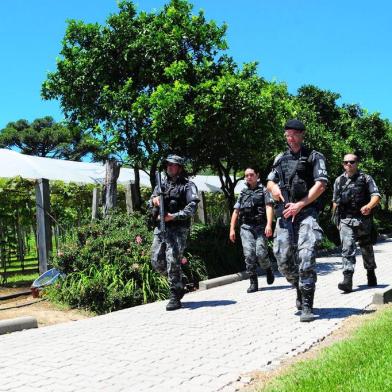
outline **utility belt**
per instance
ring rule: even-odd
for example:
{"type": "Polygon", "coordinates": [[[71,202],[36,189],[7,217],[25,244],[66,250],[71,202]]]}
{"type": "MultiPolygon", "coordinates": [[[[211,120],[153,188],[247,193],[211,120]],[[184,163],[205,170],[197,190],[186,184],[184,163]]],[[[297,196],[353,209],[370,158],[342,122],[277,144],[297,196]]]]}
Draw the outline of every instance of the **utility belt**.
{"type": "Polygon", "coordinates": [[[264,217],[260,216],[252,217],[242,216],[240,219],[240,224],[257,225],[258,225],[262,224],[266,222],[266,220],[264,217]]]}
{"type": "Polygon", "coordinates": [[[350,218],[348,219],[355,218],[359,218],[363,216],[360,211],[360,208],[357,208],[351,205],[347,205],[340,203],[339,209],[339,213],[340,219],[350,218]]]}
{"type": "Polygon", "coordinates": [[[340,211],[340,219],[344,219],[349,218],[349,219],[356,218],[360,218],[364,216],[359,212],[346,212],[342,211],[341,213],[340,211]]]}

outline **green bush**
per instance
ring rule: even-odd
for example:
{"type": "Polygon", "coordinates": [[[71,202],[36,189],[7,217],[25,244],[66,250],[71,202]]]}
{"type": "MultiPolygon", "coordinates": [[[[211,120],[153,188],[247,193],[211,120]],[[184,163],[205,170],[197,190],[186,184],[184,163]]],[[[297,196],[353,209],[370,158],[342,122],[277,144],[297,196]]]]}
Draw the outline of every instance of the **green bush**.
{"type": "Polygon", "coordinates": [[[206,192],[205,195],[206,203],[206,207],[208,215],[208,222],[211,224],[215,224],[224,223],[225,219],[229,219],[229,210],[228,205],[223,193],[219,192],[214,193],[210,192],[206,192]]]}
{"type": "Polygon", "coordinates": [[[138,214],[129,215],[116,212],[106,219],[80,227],[77,231],[77,242],[65,245],[63,253],[56,257],[53,265],[66,273],[66,278],[55,287],[48,291],[48,295],[51,299],[66,303],[72,306],[89,309],[98,313],[103,313],[158,300],[167,298],[169,291],[168,280],[155,272],[150,265],[150,249],[152,234],[148,229],[144,217],[138,214]]]}
{"type": "Polygon", "coordinates": [[[229,226],[219,223],[208,225],[194,224],[191,231],[190,238],[188,243],[187,252],[203,261],[207,272],[208,278],[212,278],[245,270],[245,265],[243,259],[241,242],[238,232],[237,235],[238,239],[235,244],[231,243],[229,239],[229,226]]]}
{"type": "Polygon", "coordinates": [[[387,210],[379,208],[377,208],[375,212],[374,222],[374,226],[379,230],[377,231],[383,234],[391,234],[392,232],[392,211],[387,210]]]}

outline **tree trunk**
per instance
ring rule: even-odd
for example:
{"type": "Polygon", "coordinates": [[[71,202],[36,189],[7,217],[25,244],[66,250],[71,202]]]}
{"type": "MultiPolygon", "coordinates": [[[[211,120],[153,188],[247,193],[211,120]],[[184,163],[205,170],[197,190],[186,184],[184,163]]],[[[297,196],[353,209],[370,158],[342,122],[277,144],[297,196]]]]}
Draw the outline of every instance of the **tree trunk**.
{"type": "Polygon", "coordinates": [[[156,185],[156,182],[155,173],[158,169],[158,161],[153,161],[150,168],[150,174],[149,172],[150,177],[151,189],[154,190],[156,185]]]}
{"type": "Polygon", "coordinates": [[[141,201],[140,180],[140,170],[139,168],[136,164],[134,168],[134,172],[135,180],[132,189],[132,196],[133,210],[140,211],[141,209],[141,201]]]}
{"type": "Polygon", "coordinates": [[[113,159],[106,160],[106,167],[105,190],[105,197],[104,216],[107,216],[110,210],[116,206],[117,202],[117,180],[119,176],[120,170],[120,165],[117,161],[113,159]]]}
{"type": "Polygon", "coordinates": [[[234,178],[234,181],[230,176],[230,171],[226,168],[218,161],[215,166],[218,172],[219,177],[221,184],[221,188],[227,201],[230,214],[232,213],[235,202],[235,195],[234,190],[236,185],[239,180],[234,178]]]}

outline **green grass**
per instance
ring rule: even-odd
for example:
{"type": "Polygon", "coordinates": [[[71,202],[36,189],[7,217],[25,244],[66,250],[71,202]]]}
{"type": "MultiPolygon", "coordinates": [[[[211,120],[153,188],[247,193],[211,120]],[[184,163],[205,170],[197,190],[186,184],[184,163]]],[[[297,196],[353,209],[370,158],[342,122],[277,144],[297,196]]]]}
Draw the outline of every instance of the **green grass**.
{"type": "Polygon", "coordinates": [[[392,391],[392,309],[388,308],[377,313],[375,317],[367,321],[354,332],[351,338],[335,344],[323,350],[317,359],[300,362],[292,366],[287,373],[273,380],[263,389],[259,390],[265,392],[287,392],[291,391],[310,392],[336,391],[343,392],[369,392],[392,391]]]}
{"type": "Polygon", "coordinates": [[[27,274],[25,273],[13,274],[7,277],[6,283],[2,283],[2,276],[0,273],[0,285],[4,287],[26,287],[31,285],[35,279],[37,279],[39,275],[38,272],[34,272],[36,273],[31,273],[27,274]]]}

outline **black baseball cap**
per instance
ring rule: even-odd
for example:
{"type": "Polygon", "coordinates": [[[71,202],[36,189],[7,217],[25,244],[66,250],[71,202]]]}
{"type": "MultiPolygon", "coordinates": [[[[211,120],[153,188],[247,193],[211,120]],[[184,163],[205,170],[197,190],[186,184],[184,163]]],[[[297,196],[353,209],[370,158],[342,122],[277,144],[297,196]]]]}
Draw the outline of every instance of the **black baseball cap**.
{"type": "Polygon", "coordinates": [[[291,119],[287,121],[284,127],[285,131],[286,130],[290,129],[300,131],[305,131],[305,126],[300,120],[296,119],[291,119]]]}

